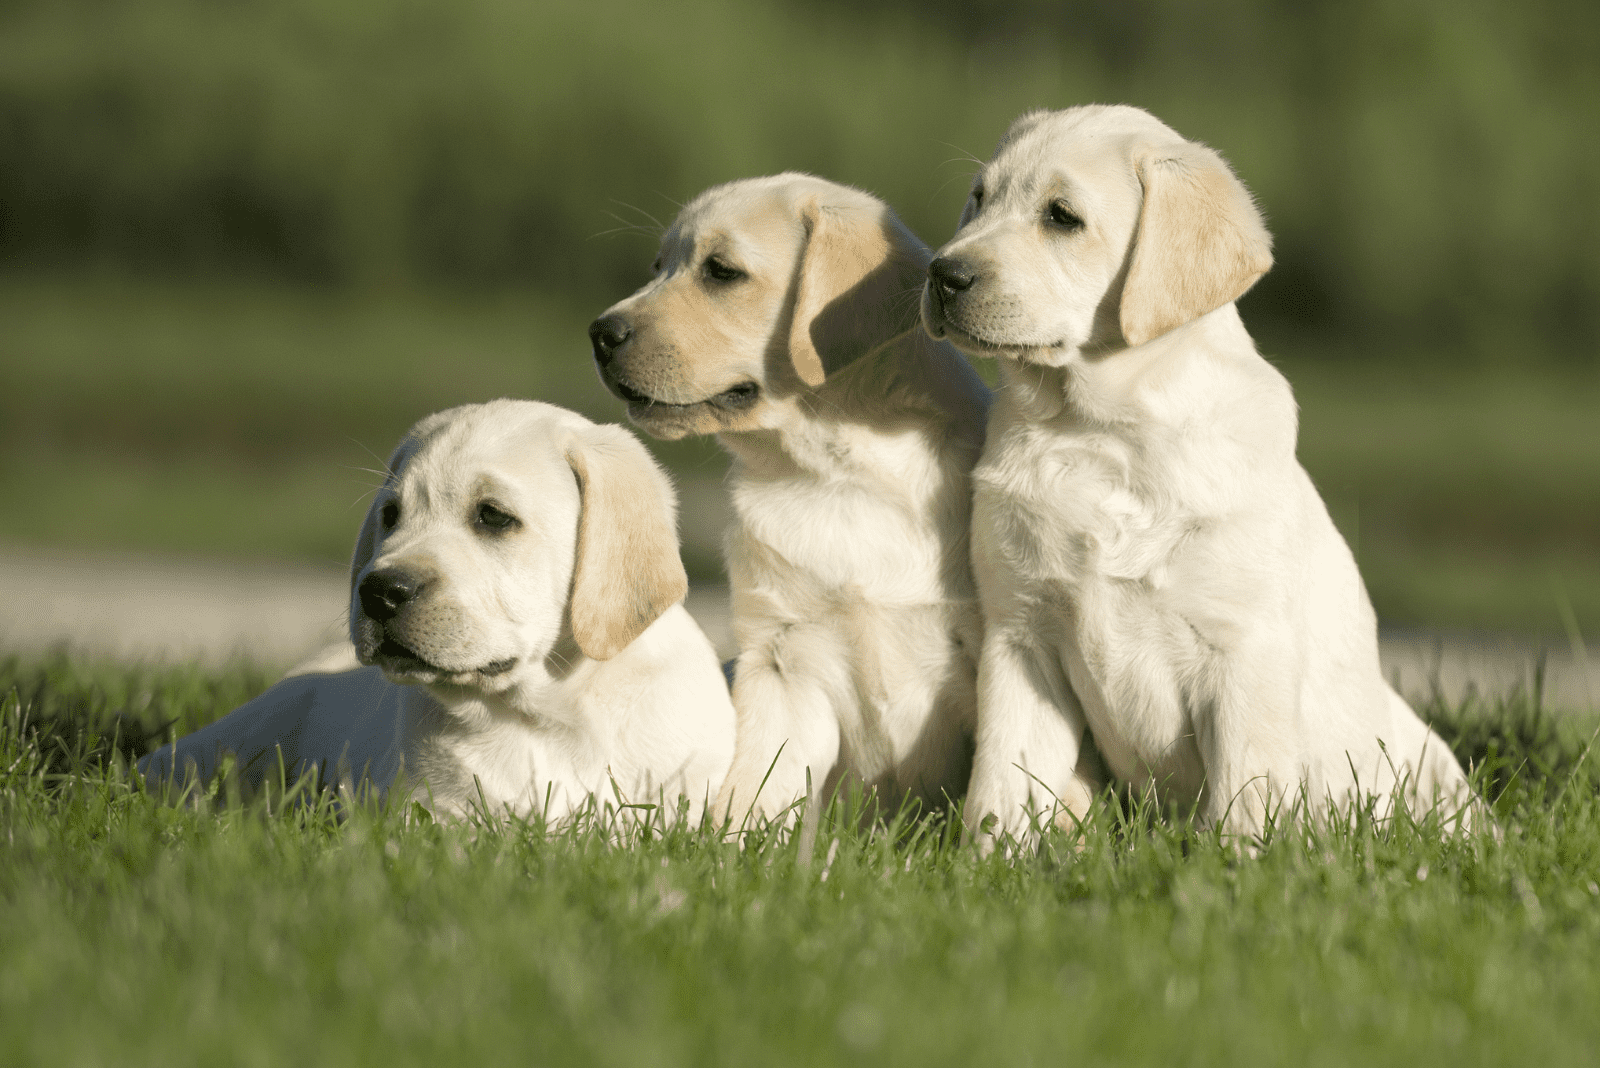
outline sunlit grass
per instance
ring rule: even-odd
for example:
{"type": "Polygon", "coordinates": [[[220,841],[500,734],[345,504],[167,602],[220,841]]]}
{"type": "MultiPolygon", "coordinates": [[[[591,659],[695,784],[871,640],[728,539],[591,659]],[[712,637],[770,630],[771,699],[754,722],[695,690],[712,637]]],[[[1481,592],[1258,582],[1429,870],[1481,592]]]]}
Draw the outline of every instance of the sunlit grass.
{"type": "Polygon", "coordinates": [[[702,827],[542,828],[535,823],[436,824],[408,809],[162,803],[131,788],[104,733],[133,722],[204,721],[266,682],[243,667],[205,679],[190,669],[117,668],[60,660],[0,666],[0,690],[17,690],[0,717],[0,955],[0,1047],[14,1063],[273,1063],[828,1064],[1121,1063],[1586,1063],[1600,1035],[1600,782],[1570,721],[1549,717],[1525,698],[1434,711],[1449,739],[1487,754],[1476,777],[1493,798],[1502,835],[1447,836],[1429,822],[1284,829],[1253,857],[1135,802],[1105,806],[1076,844],[1056,836],[1025,858],[978,857],[940,816],[865,828],[844,814],[802,834],[756,833],[740,845],[702,827]]]}

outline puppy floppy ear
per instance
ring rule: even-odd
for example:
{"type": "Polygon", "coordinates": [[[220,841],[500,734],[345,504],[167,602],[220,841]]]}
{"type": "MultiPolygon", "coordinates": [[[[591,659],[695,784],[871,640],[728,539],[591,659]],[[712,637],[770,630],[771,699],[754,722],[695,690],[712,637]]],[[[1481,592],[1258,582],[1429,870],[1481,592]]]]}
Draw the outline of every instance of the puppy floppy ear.
{"type": "Polygon", "coordinates": [[[581,500],[570,608],[571,630],[580,649],[592,659],[607,660],[617,655],[669,608],[685,598],[689,584],[679,555],[675,524],[675,499],[670,483],[642,445],[620,426],[591,426],[575,433],[564,454],[578,481],[581,500]]]}
{"type": "Polygon", "coordinates": [[[1250,194],[1218,153],[1203,145],[1189,142],[1146,149],[1135,161],[1145,197],[1121,298],[1120,326],[1129,346],[1140,345],[1242,296],[1272,264],[1271,238],[1250,194]]]}
{"type": "Polygon", "coordinates": [[[828,375],[917,326],[920,294],[931,255],[884,205],[873,211],[857,206],[831,206],[814,199],[800,208],[808,236],[798,269],[789,342],[790,355],[799,378],[810,387],[820,386],[828,375]]]}

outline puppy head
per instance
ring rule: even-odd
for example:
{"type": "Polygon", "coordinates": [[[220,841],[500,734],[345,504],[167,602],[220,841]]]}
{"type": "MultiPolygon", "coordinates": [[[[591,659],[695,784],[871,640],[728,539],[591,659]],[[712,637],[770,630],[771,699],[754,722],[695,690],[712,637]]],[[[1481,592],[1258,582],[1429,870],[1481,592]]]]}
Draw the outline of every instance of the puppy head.
{"type": "Polygon", "coordinates": [[[979,172],[955,237],[935,255],[923,293],[922,318],[930,335],[948,338],[964,351],[1059,366],[1081,351],[1103,352],[1146,342],[1239,298],[1271,265],[1270,236],[1247,190],[1217,153],[1174,132],[1146,112],[1130,107],[1091,106],[1025,115],[1012,125],[992,161],[979,172]]]}
{"type": "Polygon", "coordinates": [[[669,439],[691,434],[758,429],[770,425],[784,401],[823,384],[829,375],[916,326],[916,299],[930,254],[881,201],[860,191],[805,175],[791,173],[730,183],[705,191],[686,206],[663,237],[654,280],[601,315],[590,327],[597,367],[605,386],[628,404],[629,418],[653,435],[669,439]]]}
{"type": "Polygon", "coordinates": [[[506,690],[541,670],[567,626],[582,653],[594,659],[612,658],[687,592],[686,578],[677,552],[674,497],[667,479],[637,440],[617,426],[598,426],[567,410],[536,402],[502,401],[457,408],[428,417],[411,430],[388,462],[389,475],[369,509],[352,558],[350,634],[361,662],[379,665],[394,680],[467,686],[487,691],[506,690]]]}

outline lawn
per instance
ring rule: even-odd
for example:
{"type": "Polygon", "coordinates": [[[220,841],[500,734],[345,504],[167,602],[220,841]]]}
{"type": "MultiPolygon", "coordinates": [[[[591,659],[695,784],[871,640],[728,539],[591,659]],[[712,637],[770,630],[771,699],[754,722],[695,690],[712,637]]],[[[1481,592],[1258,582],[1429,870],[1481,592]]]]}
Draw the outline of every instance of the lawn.
{"type": "Polygon", "coordinates": [[[0,1059],[7,1063],[208,1065],[217,1063],[662,1065],[969,1064],[1588,1064],[1600,1033],[1600,776],[1586,756],[1594,721],[1545,712],[1527,697],[1426,709],[1493,799],[1503,837],[1446,838],[1432,825],[1285,830],[1247,857],[1135,800],[1106,806],[1076,850],[1059,837],[1026,859],[978,858],[936,817],[867,831],[825,820],[814,835],[754,835],[740,847],[702,828],[609,836],[591,827],[549,832],[527,825],[438,826],[413,812],[357,810],[341,821],[324,806],[166,805],[131,788],[117,760],[151,746],[165,722],[190,730],[267,684],[264,674],[243,664],[211,675],[190,667],[110,667],[63,658],[0,664],[0,910],[0,1059]]]}

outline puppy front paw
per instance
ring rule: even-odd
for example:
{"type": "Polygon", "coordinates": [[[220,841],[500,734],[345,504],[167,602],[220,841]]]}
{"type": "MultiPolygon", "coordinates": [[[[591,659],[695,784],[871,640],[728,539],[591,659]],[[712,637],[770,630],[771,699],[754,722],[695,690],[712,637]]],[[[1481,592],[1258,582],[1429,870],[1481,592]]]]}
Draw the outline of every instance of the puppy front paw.
{"type": "Polygon", "coordinates": [[[719,820],[731,829],[740,830],[776,823],[792,825],[804,811],[808,795],[807,769],[802,763],[782,761],[781,756],[778,760],[760,767],[733,767],[717,796],[715,812],[719,820]]]}
{"type": "Polygon", "coordinates": [[[1036,848],[1042,823],[1038,807],[1027,790],[998,788],[982,789],[975,785],[968,798],[964,813],[965,824],[974,845],[982,855],[986,856],[998,849],[1007,855],[1018,855],[1036,848]]]}
{"type": "Polygon", "coordinates": [[[1093,803],[1093,792],[1075,779],[1061,797],[1053,795],[1035,780],[1018,771],[1015,775],[984,783],[975,780],[967,800],[964,819],[973,843],[984,856],[999,848],[1008,855],[1017,855],[1037,849],[1042,831],[1052,825],[1070,835],[1079,833],[1093,803]]]}

